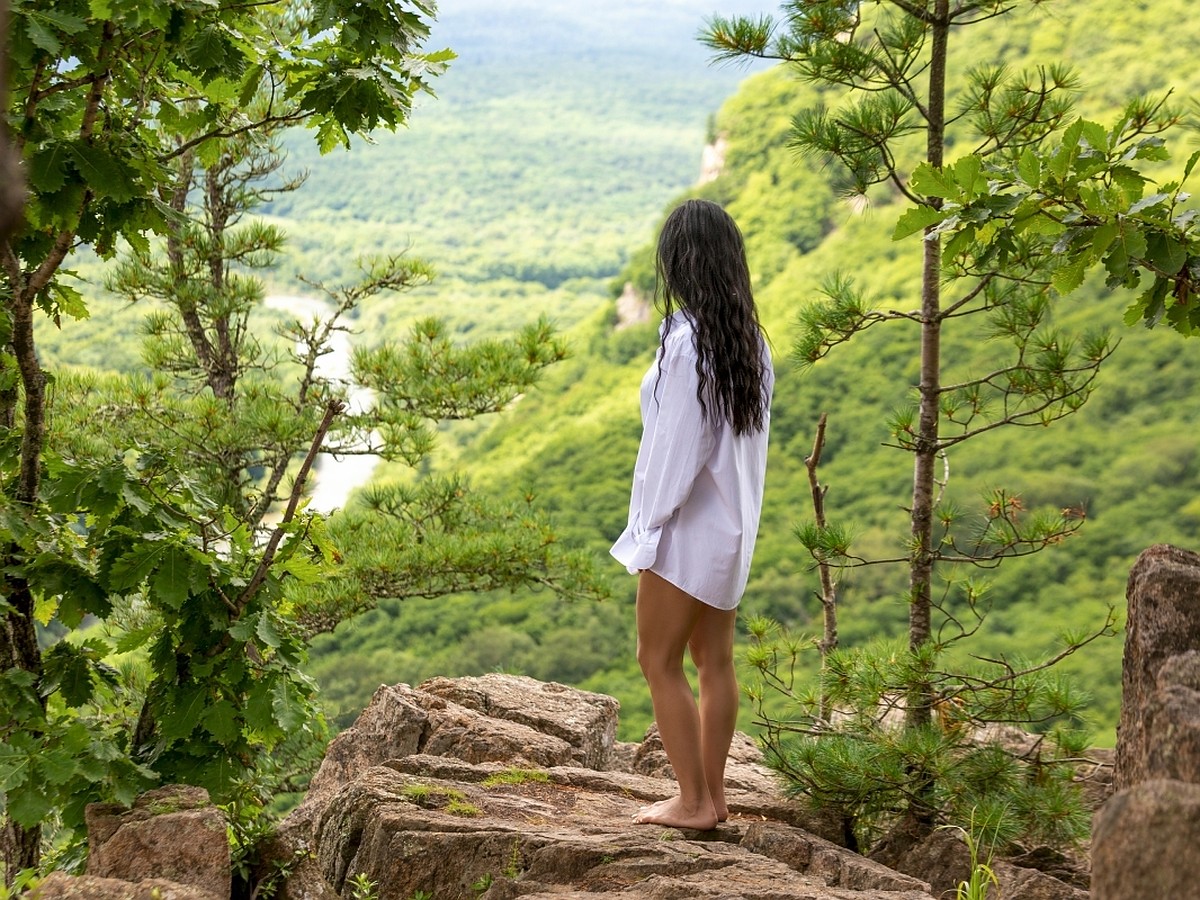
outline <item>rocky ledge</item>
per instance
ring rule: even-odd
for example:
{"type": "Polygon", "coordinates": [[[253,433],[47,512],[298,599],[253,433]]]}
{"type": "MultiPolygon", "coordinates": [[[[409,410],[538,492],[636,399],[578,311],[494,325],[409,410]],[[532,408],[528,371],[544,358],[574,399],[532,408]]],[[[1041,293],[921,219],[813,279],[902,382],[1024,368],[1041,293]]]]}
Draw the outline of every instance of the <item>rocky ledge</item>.
{"type": "Polygon", "coordinates": [[[928,900],[930,886],[837,846],[835,825],[782,798],[750,739],[737,736],[728,772],[730,820],[707,833],[632,824],[638,807],[670,795],[674,787],[661,745],[653,731],[641,745],[615,742],[617,705],[613,698],[518,676],[490,675],[478,678],[434,679],[415,689],[405,685],[381,687],[357,722],[334,741],[303,805],[283,823],[273,855],[277,860],[312,854],[290,878],[283,896],[292,900],[327,900],[347,894],[356,877],[377,883],[380,900],[404,900],[425,896],[445,900],[614,897],[675,898],[774,898],[928,900]]]}
{"type": "MultiPolygon", "coordinates": [[[[276,900],[350,900],[369,882],[377,900],[582,900],[586,898],[721,898],[725,900],[923,900],[950,895],[970,864],[964,846],[944,830],[911,842],[893,869],[839,846],[838,823],[784,797],[751,739],[736,735],[726,776],[730,819],[712,831],[698,832],[632,823],[638,807],[674,793],[669,765],[654,729],[638,745],[616,742],[617,703],[613,698],[518,676],[490,675],[477,678],[434,679],[419,686],[381,686],[355,724],[334,739],[303,803],[282,822],[257,873],[260,889],[269,885],[276,900]]],[[[77,897],[115,900],[225,900],[230,896],[228,845],[201,790],[168,786],[145,796],[128,812],[101,806],[89,811],[91,850],[88,875],[75,879],[55,873],[34,892],[38,900],[77,897]]],[[[1002,887],[988,895],[995,900],[1083,900],[1088,892],[1039,870],[1054,868],[1043,859],[1024,867],[1006,862],[996,864],[1002,887]]]]}

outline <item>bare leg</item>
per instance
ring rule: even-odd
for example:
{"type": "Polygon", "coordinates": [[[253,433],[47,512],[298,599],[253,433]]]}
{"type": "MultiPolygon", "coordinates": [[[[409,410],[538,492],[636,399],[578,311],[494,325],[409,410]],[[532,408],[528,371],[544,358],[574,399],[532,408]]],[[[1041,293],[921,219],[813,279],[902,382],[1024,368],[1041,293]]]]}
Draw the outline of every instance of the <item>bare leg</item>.
{"type": "Polygon", "coordinates": [[[702,611],[702,603],[647,569],[640,574],[637,602],[638,660],[649,687],[658,729],[678,782],[679,796],[643,808],[634,819],[638,822],[707,830],[717,825],[717,815],[709,789],[703,761],[700,715],[695,699],[682,667],[683,654],[702,611]]]}
{"type": "Polygon", "coordinates": [[[739,694],[733,658],[733,645],[736,616],[736,610],[720,610],[703,605],[689,642],[690,653],[699,673],[701,749],[706,782],[719,821],[725,821],[729,816],[724,794],[724,772],[737,717],[739,694]]]}

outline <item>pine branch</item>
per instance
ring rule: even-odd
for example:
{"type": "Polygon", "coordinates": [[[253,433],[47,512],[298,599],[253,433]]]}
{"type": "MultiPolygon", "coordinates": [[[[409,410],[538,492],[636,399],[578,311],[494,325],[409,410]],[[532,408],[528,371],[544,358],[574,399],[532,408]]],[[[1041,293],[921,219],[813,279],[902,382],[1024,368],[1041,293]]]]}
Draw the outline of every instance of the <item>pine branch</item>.
{"type": "Polygon", "coordinates": [[[1039,663],[1018,670],[1005,658],[993,658],[972,654],[973,659],[1003,668],[1006,674],[994,679],[984,679],[965,673],[939,673],[950,679],[957,679],[965,682],[963,687],[949,693],[947,697],[956,697],[979,691],[1002,689],[1011,690],[1013,684],[1035,674],[1052,668],[1062,661],[1100,638],[1113,635],[1117,619],[1115,608],[1110,605],[1104,624],[1081,639],[1071,642],[1059,652],[1039,663]]]}
{"type": "Polygon", "coordinates": [[[240,614],[248,606],[269,572],[279,545],[294,517],[300,501],[303,496],[309,473],[326,435],[334,420],[345,408],[341,400],[331,400],[326,406],[323,417],[313,438],[306,456],[295,479],[286,509],[280,522],[272,532],[255,573],[235,602],[240,614]]]}

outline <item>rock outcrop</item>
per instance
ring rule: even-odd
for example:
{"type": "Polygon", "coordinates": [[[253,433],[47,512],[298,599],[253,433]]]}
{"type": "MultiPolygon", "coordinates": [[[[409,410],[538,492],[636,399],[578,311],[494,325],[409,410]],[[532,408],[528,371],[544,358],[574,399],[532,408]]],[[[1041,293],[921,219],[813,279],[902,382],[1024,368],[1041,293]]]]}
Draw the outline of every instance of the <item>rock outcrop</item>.
{"type": "Polygon", "coordinates": [[[1127,588],[1128,613],[1123,675],[1123,694],[1114,779],[1117,792],[1099,808],[1093,822],[1092,861],[1092,896],[1098,900],[1141,900],[1145,898],[1196,896],[1196,876],[1187,863],[1200,845],[1200,554],[1160,544],[1142,552],[1131,571],[1127,588]]]}
{"type": "Polygon", "coordinates": [[[72,877],[61,872],[53,872],[42,881],[30,893],[31,900],[226,900],[229,894],[218,896],[191,886],[164,879],[148,879],[137,882],[131,882],[120,879],[91,876],[72,877]]]}
{"type": "Polygon", "coordinates": [[[621,294],[616,301],[616,308],[617,320],[614,330],[619,331],[629,327],[650,321],[651,313],[651,305],[638,291],[631,282],[627,282],[621,294]]]}
{"type": "MultiPolygon", "coordinates": [[[[513,898],[722,898],[726,900],[932,900],[928,879],[918,872],[902,873],[839,846],[841,823],[782,797],[754,742],[736,735],[726,777],[731,819],[706,833],[632,824],[638,807],[674,793],[668,762],[653,728],[639,745],[615,742],[617,706],[613,698],[515,676],[491,675],[479,678],[435,679],[416,687],[382,686],[356,724],[335,739],[303,805],[282,824],[274,857],[296,859],[296,850],[312,855],[297,866],[279,896],[283,900],[326,900],[346,896],[356,877],[376,882],[379,900],[402,900],[427,895],[443,900],[509,900],[513,898]]],[[[1075,900],[1083,892],[1038,872],[1011,866],[1005,878],[1022,889],[1002,896],[1075,900]]],[[[966,875],[965,863],[956,856],[939,876],[949,885],[966,875]]]]}
{"type": "Polygon", "coordinates": [[[924,881],[885,868],[835,845],[839,824],[781,798],[752,741],[739,735],[731,754],[727,795],[732,818],[713,832],[699,833],[632,824],[638,806],[669,796],[675,785],[661,776],[666,761],[655,733],[639,746],[615,742],[618,708],[613,698],[518,676],[490,675],[479,678],[433,679],[415,689],[406,685],[382,686],[357,722],[334,740],[304,802],[281,826],[272,858],[293,859],[311,853],[292,873],[280,896],[286,900],[322,900],[342,896],[356,876],[377,882],[380,900],[404,900],[424,892],[442,900],[554,896],[809,898],[813,900],[930,900],[924,881]]]}
{"type": "Polygon", "coordinates": [[[89,851],[87,875],[76,879],[57,872],[41,882],[31,895],[37,900],[65,900],[75,897],[113,900],[227,900],[231,892],[231,861],[225,818],[210,802],[207,792],[197,787],[170,785],[140,795],[131,809],[111,804],[90,804],[86,810],[89,851]]]}
{"type": "Polygon", "coordinates": [[[567,742],[573,765],[600,770],[608,768],[615,743],[618,720],[619,704],[615,698],[598,693],[584,692],[555,683],[545,683],[529,677],[493,674],[472,678],[433,678],[422,683],[421,691],[456,703],[483,716],[524,725],[541,734],[553,736],[567,742]]]}
{"type": "Polygon", "coordinates": [[[1155,545],[1142,553],[1131,570],[1127,590],[1128,606],[1123,671],[1122,702],[1113,786],[1119,791],[1150,779],[1167,778],[1200,783],[1200,554],[1165,545],[1155,545]]]}
{"type": "Polygon", "coordinates": [[[1200,784],[1168,780],[1150,780],[1123,790],[1114,795],[1097,814],[1093,828],[1092,897],[1096,900],[1148,900],[1152,898],[1180,898],[1200,896],[1195,870],[1191,866],[1200,845],[1200,784]]]}
{"type": "Polygon", "coordinates": [[[700,833],[631,825],[637,807],[665,795],[663,782],[638,776],[561,767],[530,771],[416,755],[368,770],[334,797],[322,817],[317,837],[318,863],[333,888],[339,891],[360,872],[380,885],[380,900],[407,898],[422,891],[446,900],[538,896],[568,889],[582,896],[772,898],[786,896],[851,900],[887,896],[896,900],[929,900],[924,883],[888,870],[801,830],[764,819],[737,816],[714,832],[700,833]]]}
{"type": "MultiPolygon", "coordinates": [[[[724,900],[926,900],[947,895],[968,872],[966,850],[946,831],[916,837],[896,868],[840,846],[842,822],[784,798],[751,739],[736,735],[727,770],[728,821],[705,833],[633,823],[638,807],[674,794],[667,760],[654,729],[639,745],[616,742],[617,703],[610,697],[516,676],[490,675],[479,678],[434,679],[420,686],[381,686],[357,722],[333,741],[303,803],[282,822],[257,874],[260,885],[271,884],[276,900],[348,900],[368,881],[377,900],[486,900],[600,898],[710,898],[724,900]]],[[[144,794],[129,811],[97,805],[88,810],[91,862],[84,878],[53,874],[33,894],[39,900],[226,900],[230,895],[230,860],[223,819],[197,788],[170,788],[144,794]]],[[[1087,895],[1075,885],[1013,862],[997,862],[1000,900],[1081,900],[1087,895]]],[[[1050,871],[1043,859],[1029,864],[1050,871]]]]}
{"type": "Polygon", "coordinates": [[[702,152],[701,161],[701,170],[696,185],[704,185],[717,179],[723,170],[728,148],[728,141],[725,135],[717,135],[711,143],[705,145],[702,152]]]}

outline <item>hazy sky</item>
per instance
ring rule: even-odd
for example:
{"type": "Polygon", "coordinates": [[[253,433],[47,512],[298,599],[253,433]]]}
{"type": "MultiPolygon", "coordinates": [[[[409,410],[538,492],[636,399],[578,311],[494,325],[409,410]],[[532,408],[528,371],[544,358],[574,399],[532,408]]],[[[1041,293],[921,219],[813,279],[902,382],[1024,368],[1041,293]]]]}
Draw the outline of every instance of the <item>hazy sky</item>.
{"type": "Polygon", "coordinates": [[[698,67],[706,66],[709,52],[695,40],[706,19],[717,13],[725,15],[753,15],[776,12],[777,6],[769,0],[606,0],[595,4],[581,0],[445,0],[440,4],[433,36],[434,45],[450,45],[469,64],[476,50],[487,55],[487,61],[504,60],[518,64],[549,55],[615,53],[635,58],[640,55],[664,55],[691,60],[698,67]]]}

